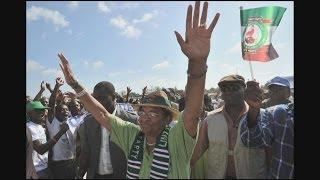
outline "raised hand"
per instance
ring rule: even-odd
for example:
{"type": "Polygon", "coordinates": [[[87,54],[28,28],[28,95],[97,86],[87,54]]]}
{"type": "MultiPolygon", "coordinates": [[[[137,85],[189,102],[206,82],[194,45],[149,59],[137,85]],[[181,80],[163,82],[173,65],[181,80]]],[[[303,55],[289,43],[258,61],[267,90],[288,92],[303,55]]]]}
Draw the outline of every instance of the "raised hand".
{"type": "Polygon", "coordinates": [[[129,88],[131,87],[127,87],[127,94],[128,94],[133,90],[129,88]]]}
{"type": "Polygon", "coordinates": [[[45,83],[46,82],[42,81],[40,86],[41,90],[43,90],[44,91],[46,87],[45,88],[45,83]]]}
{"type": "Polygon", "coordinates": [[[201,1],[196,1],[195,6],[193,17],[193,22],[192,19],[192,7],[190,4],[188,7],[186,20],[186,24],[185,41],[182,37],[176,30],[175,33],[176,37],[179,44],[183,53],[191,60],[206,60],[209,54],[210,50],[210,41],[213,30],[219,18],[220,14],[218,12],[215,16],[213,20],[208,28],[206,28],[206,22],[207,16],[208,2],[204,3],[201,17],[199,25],[200,2],[201,1]]]}
{"type": "Polygon", "coordinates": [[[59,55],[58,53],[58,58],[59,56],[60,60],[59,64],[64,75],[66,81],[68,85],[70,85],[73,89],[76,83],[77,85],[77,81],[76,78],[71,69],[70,65],[68,61],[61,52],[59,55]]]}
{"type": "Polygon", "coordinates": [[[145,94],[146,92],[147,86],[146,86],[142,89],[142,93],[145,94]]]}
{"type": "Polygon", "coordinates": [[[59,78],[56,78],[56,85],[60,86],[59,87],[63,85],[64,83],[63,79],[61,77],[57,77],[59,78]]]}
{"type": "Polygon", "coordinates": [[[47,89],[51,92],[53,91],[51,87],[50,83],[47,83],[45,84],[47,89]]]}
{"type": "Polygon", "coordinates": [[[247,86],[244,93],[245,99],[245,100],[251,108],[257,109],[261,109],[260,108],[262,104],[262,96],[263,90],[259,87],[259,83],[255,81],[249,81],[245,84],[247,84],[247,86]]]}

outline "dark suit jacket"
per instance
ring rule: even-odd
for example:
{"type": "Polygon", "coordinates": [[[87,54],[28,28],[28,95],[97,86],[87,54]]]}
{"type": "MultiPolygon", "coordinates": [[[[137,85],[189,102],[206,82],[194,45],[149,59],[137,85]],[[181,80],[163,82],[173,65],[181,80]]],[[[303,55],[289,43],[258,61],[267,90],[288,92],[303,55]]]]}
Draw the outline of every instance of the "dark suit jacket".
{"type": "MultiPolygon", "coordinates": [[[[84,120],[84,123],[79,127],[80,145],[81,148],[80,153],[80,158],[85,157],[89,158],[88,165],[87,178],[90,179],[94,178],[95,173],[98,171],[99,159],[100,155],[101,137],[101,125],[94,119],[92,115],[88,115],[84,120]]],[[[123,151],[116,144],[111,141],[109,135],[109,144],[112,167],[113,167],[113,174],[112,178],[118,178],[125,179],[126,172],[127,160],[123,151]]],[[[131,122],[137,124],[138,115],[128,112],[127,112],[118,107],[115,115],[123,120],[131,122]]]]}

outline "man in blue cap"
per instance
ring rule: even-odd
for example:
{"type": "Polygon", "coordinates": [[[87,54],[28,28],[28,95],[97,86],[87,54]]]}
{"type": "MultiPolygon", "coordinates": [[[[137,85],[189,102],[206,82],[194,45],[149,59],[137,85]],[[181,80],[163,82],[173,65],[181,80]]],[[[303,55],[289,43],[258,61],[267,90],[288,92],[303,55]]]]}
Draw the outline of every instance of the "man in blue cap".
{"type": "MultiPolygon", "coordinates": [[[[264,109],[269,108],[269,110],[272,112],[273,109],[274,109],[275,105],[283,104],[287,104],[291,102],[289,99],[290,95],[290,83],[287,79],[277,76],[267,82],[266,85],[268,87],[268,91],[270,98],[263,100],[261,108],[265,108],[264,109]],[[268,107],[273,107],[271,108],[268,107]]],[[[272,151],[271,148],[267,147],[266,148],[266,158],[268,169],[270,168],[271,164],[272,155],[272,151]]]]}
{"type": "Polygon", "coordinates": [[[287,104],[291,102],[289,99],[290,95],[290,83],[287,79],[277,76],[275,77],[266,83],[267,88],[268,86],[269,94],[270,98],[266,99],[262,102],[262,108],[267,108],[275,105],[282,104],[287,104]]]}

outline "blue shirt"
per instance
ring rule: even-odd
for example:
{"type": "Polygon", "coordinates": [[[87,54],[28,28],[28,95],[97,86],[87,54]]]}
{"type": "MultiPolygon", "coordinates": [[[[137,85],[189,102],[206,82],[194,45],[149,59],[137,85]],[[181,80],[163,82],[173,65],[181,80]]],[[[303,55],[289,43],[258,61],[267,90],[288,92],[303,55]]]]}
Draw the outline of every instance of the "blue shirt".
{"type": "Polygon", "coordinates": [[[247,117],[244,121],[241,126],[241,139],[243,143],[247,146],[251,148],[259,148],[272,147],[273,155],[271,167],[271,177],[276,179],[283,178],[294,178],[294,160],[293,156],[294,146],[293,142],[294,136],[294,120],[293,116],[294,112],[294,106],[293,102],[288,104],[283,104],[274,106],[266,109],[260,109],[260,113],[258,117],[257,125],[249,129],[247,125],[247,117]]]}

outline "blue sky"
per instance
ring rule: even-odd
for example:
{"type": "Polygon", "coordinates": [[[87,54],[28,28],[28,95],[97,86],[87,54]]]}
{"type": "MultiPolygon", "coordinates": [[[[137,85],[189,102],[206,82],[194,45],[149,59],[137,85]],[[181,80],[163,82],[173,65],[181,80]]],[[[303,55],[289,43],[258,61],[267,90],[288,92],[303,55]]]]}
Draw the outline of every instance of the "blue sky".
{"type": "MultiPolygon", "coordinates": [[[[185,22],[187,6],[195,3],[190,1],[182,2],[82,2],[74,1],[54,2],[27,2],[26,15],[27,26],[26,43],[26,67],[27,71],[26,78],[27,95],[34,97],[39,90],[41,81],[50,82],[53,88],[57,76],[62,75],[58,62],[57,53],[62,52],[70,61],[77,78],[91,92],[96,83],[105,80],[112,82],[115,86],[117,92],[125,91],[128,85],[135,92],[141,93],[143,86],[153,87],[157,86],[164,87],[176,87],[183,90],[186,83],[187,58],[181,51],[174,34],[175,29],[183,35],[185,31],[185,22]]],[[[216,12],[221,14],[211,39],[211,50],[208,59],[208,69],[206,81],[206,88],[217,87],[217,82],[225,75],[238,73],[247,79],[251,79],[248,61],[242,60],[240,45],[240,16],[239,7],[250,8],[275,5],[287,8],[280,24],[272,38],[272,42],[280,57],[268,63],[252,62],[254,77],[263,84],[275,76],[290,76],[294,74],[293,69],[293,1],[259,1],[241,2],[229,1],[227,2],[209,2],[207,22],[211,22],[216,12]]],[[[68,85],[63,85],[61,91],[72,91],[68,85]]],[[[48,90],[43,95],[49,95],[48,90]]]]}

